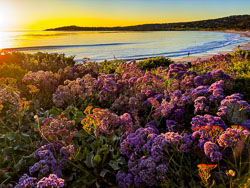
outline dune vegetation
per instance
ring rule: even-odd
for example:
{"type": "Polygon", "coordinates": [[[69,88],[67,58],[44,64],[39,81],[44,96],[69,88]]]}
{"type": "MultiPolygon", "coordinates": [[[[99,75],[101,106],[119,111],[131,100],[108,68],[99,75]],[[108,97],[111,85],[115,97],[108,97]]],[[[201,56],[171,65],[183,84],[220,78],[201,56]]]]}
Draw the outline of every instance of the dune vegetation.
{"type": "Polygon", "coordinates": [[[67,57],[62,54],[56,54],[38,53],[34,54],[12,53],[1,53],[0,58],[0,181],[0,187],[123,187],[250,187],[249,151],[250,131],[250,51],[237,50],[233,53],[224,55],[215,55],[211,59],[184,64],[178,64],[165,57],[150,58],[140,61],[125,62],[121,60],[107,61],[96,63],[86,59],[81,63],[74,62],[74,57],[67,57]]]}

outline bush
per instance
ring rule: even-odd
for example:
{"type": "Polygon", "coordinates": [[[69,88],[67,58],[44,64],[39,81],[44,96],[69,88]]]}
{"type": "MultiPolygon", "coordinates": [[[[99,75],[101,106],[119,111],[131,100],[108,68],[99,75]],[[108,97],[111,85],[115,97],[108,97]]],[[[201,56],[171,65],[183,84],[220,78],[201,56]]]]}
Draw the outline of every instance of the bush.
{"type": "Polygon", "coordinates": [[[100,73],[111,74],[115,73],[115,71],[120,64],[125,63],[125,61],[121,60],[113,60],[107,61],[109,60],[104,60],[104,61],[99,63],[98,66],[98,72],[100,73]]]}
{"type": "Polygon", "coordinates": [[[74,56],[66,57],[65,54],[51,53],[52,54],[39,52],[34,54],[26,54],[18,52],[6,53],[7,52],[0,54],[0,65],[7,64],[7,65],[12,64],[20,66],[23,69],[34,72],[42,70],[45,71],[49,71],[56,72],[60,69],[64,68],[68,66],[72,66],[76,63],[74,60],[74,56]]]}
{"type": "Polygon", "coordinates": [[[149,70],[154,69],[161,66],[166,67],[175,62],[173,62],[173,61],[168,58],[166,58],[162,56],[160,57],[150,58],[140,61],[136,63],[136,66],[143,70],[149,70]]]}
{"type": "Polygon", "coordinates": [[[5,78],[8,77],[13,78],[17,80],[19,82],[21,81],[23,77],[28,71],[22,68],[18,65],[10,64],[3,64],[1,65],[0,66],[0,73],[1,77],[5,78]]]}

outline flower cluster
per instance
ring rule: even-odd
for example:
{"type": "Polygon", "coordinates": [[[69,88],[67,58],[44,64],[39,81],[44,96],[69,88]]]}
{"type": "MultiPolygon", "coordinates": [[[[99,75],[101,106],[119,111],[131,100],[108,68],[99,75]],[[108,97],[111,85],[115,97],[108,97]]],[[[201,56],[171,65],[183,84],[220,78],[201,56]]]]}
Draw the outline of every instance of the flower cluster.
{"type": "Polygon", "coordinates": [[[142,109],[141,101],[139,101],[139,99],[135,97],[128,97],[124,95],[120,95],[119,97],[115,99],[115,100],[111,106],[110,109],[115,112],[122,114],[127,113],[125,112],[130,112],[133,117],[136,118],[138,111],[142,109]]]}
{"type": "Polygon", "coordinates": [[[112,113],[108,110],[98,109],[97,108],[93,109],[93,115],[91,112],[92,107],[90,106],[85,109],[86,118],[82,120],[83,129],[90,134],[92,130],[93,130],[96,137],[103,134],[108,135],[112,135],[118,126],[120,122],[119,118],[116,114],[112,113]]]}
{"type": "Polygon", "coordinates": [[[152,117],[158,117],[160,116],[168,118],[166,119],[171,119],[176,121],[180,121],[184,118],[185,110],[183,109],[186,104],[190,101],[190,97],[183,94],[182,93],[180,90],[176,90],[176,91],[169,95],[169,99],[162,99],[161,105],[155,100],[150,99],[149,102],[156,108],[155,111],[152,115],[152,117]]]}
{"type": "MultiPolygon", "coordinates": [[[[217,165],[210,165],[202,164],[198,164],[197,166],[198,168],[198,172],[200,173],[198,173],[201,179],[201,185],[203,185],[207,187],[208,187],[210,183],[209,184],[209,179],[211,176],[211,175],[210,171],[217,167],[217,165]]],[[[213,183],[214,185],[214,180],[213,183]]]]}
{"type": "Polygon", "coordinates": [[[25,174],[19,179],[19,183],[14,187],[17,188],[24,188],[28,187],[35,188],[60,188],[64,187],[64,179],[59,178],[54,174],[50,174],[48,178],[46,177],[44,177],[37,182],[37,178],[31,177],[30,177],[26,174],[25,174]]]}
{"type": "Polygon", "coordinates": [[[120,121],[120,124],[119,129],[124,133],[123,136],[124,137],[125,137],[129,134],[135,132],[139,127],[138,123],[136,124],[133,119],[129,113],[126,113],[124,114],[119,117],[120,121]]]}
{"type": "Polygon", "coordinates": [[[184,64],[172,64],[169,66],[168,77],[168,78],[172,78],[174,77],[178,79],[179,79],[183,76],[186,71],[186,68],[184,64]]]}
{"type": "Polygon", "coordinates": [[[193,117],[191,122],[192,128],[192,130],[196,130],[203,126],[207,126],[208,125],[212,127],[213,126],[218,126],[225,130],[227,127],[223,120],[219,117],[214,116],[207,114],[203,116],[199,115],[196,115],[194,118],[193,117]]]}
{"type": "Polygon", "coordinates": [[[28,169],[31,175],[36,173],[40,174],[45,175],[51,172],[61,177],[63,177],[62,170],[67,162],[72,156],[74,152],[74,147],[72,144],[73,135],[77,132],[75,126],[75,121],[67,121],[67,119],[63,117],[56,119],[49,117],[42,121],[43,125],[38,128],[40,132],[43,139],[40,148],[36,150],[34,155],[35,159],[40,160],[28,169]]]}
{"type": "Polygon", "coordinates": [[[221,154],[220,149],[217,144],[216,144],[212,142],[209,141],[205,143],[204,146],[204,151],[206,156],[211,159],[212,162],[217,162],[221,160],[222,158],[222,152],[221,154]]]}
{"type": "Polygon", "coordinates": [[[240,124],[247,120],[248,120],[248,115],[250,111],[250,105],[245,101],[240,99],[244,98],[242,97],[244,96],[238,93],[237,94],[233,94],[229,96],[227,96],[223,101],[222,99],[221,104],[219,108],[219,113],[218,111],[217,115],[224,117],[228,120],[233,124],[240,124]]]}
{"type": "MultiPolygon", "coordinates": [[[[224,129],[220,126],[216,126],[206,125],[208,126],[203,126],[194,128],[194,133],[193,131],[192,138],[194,139],[198,138],[198,147],[203,150],[206,156],[211,159],[212,162],[217,162],[221,160],[226,151],[231,151],[232,148],[234,151],[234,156],[236,157],[242,151],[245,146],[245,141],[246,143],[249,138],[249,134],[250,134],[248,130],[241,126],[233,126],[230,128],[224,129]],[[231,150],[226,150],[229,149],[231,150]]],[[[226,154],[229,156],[230,152],[226,154]]]]}
{"type": "Polygon", "coordinates": [[[225,54],[215,55],[208,59],[204,60],[199,60],[192,62],[193,67],[197,72],[201,71],[202,72],[207,72],[213,70],[217,70],[222,69],[225,71],[232,71],[231,68],[231,67],[235,68],[235,62],[244,62],[244,61],[249,59],[249,55],[245,54],[244,51],[239,50],[237,51],[236,51],[232,54],[225,54]]]}
{"type": "Polygon", "coordinates": [[[43,177],[37,184],[37,188],[60,188],[64,187],[64,180],[60,178],[59,178],[54,174],[50,174],[48,178],[47,177],[43,177]]]}
{"type": "Polygon", "coordinates": [[[76,132],[75,123],[74,121],[68,121],[67,118],[61,117],[63,118],[55,119],[51,117],[48,117],[42,121],[43,125],[39,128],[41,133],[41,135],[45,141],[50,142],[55,142],[65,146],[72,143],[72,140],[73,136],[76,132]]]}
{"type": "Polygon", "coordinates": [[[166,179],[166,174],[168,169],[166,164],[169,160],[169,153],[176,151],[183,152],[188,152],[193,142],[191,136],[186,133],[182,135],[178,133],[172,132],[168,132],[164,134],[159,134],[159,132],[155,125],[159,123],[154,121],[147,124],[145,128],[138,128],[135,132],[130,134],[122,141],[120,149],[121,154],[125,155],[129,158],[128,163],[128,173],[118,172],[117,176],[117,180],[121,187],[128,187],[133,184],[137,187],[141,185],[149,186],[153,186],[157,184],[157,181],[161,181],[166,179]],[[124,181],[126,179],[129,181],[124,181]]]}
{"type": "MultiPolygon", "coordinates": [[[[7,86],[3,88],[0,87],[0,122],[4,122],[2,123],[5,125],[9,124],[7,125],[14,130],[16,130],[17,126],[15,124],[13,120],[19,119],[17,120],[19,120],[25,116],[25,112],[29,109],[30,101],[25,100],[27,99],[22,98],[20,93],[16,88],[9,86],[7,86]]],[[[4,129],[4,126],[2,128],[4,129]]]]}
{"type": "Polygon", "coordinates": [[[31,72],[27,74],[24,76],[22,81],[26,84],[28,85],[28,84],[36,86],[41,92],[48,93],[48,91],[54,92],[59,84],[59,81],[55,74],[51,73],[53,72],[45,71],[47,72],[41,71],[37,71],[39,72],[31,72]]]}
{"type": "Polygon", "coordinates": [[[76,106],[77,106],[83,102],[86,98],[91,96],[95,94],[96,92],[97,82],[95,78],[91,77],[91,75],[90,74],[86,74],[82,79],[78,78],[76,80],[72,81],[66,80],[64,83],[64,85],[60,85],[57,89],[55,93],[53,95],[53,102],[54,102],[56,106],[61,107],[66,106],[66,107],[71,104],[73,104],[76,106]]]}
{"type": "Polygon", "coordinates": [[[73,145],[65,146],[67,147],[62,147],[58,144],[52,143],[41,146],[39,149],[38,148],[35,152],[35,156],[34,154],[35,159],[40,160],[28,169],[31,175],[32,174],[38,173],[44,175],[51,173],[55,174],[60,177],[63,177],[62,171],[66,164],[69,159],[70,156],[72,156],[74,149],[73,145]]]}
{"type": "Polygon", "coordinates": [[[218,141],[219,146],[224,148],[225,147],[233,147],[238,143],[243,140],[245,140],[246,141],[250,135],[249,136],[250,132],[246,129],[245,129],[242,127],[238,127],[234,128],[234,127],[232,128],[227,128],[220,136],[217,141],[218,141]]]}
{"type": "Polygon", "coordinates": [[[95,78],[99,75],[92,70],[92,69],[84,67],[82,64],[75,64],[75,65],[71,67],[67,67],[63,69],[60,69],[56,74],[59,79],[60,77],[60,83],[62,83],[66,80],[76,80],[77,78],[81,78],[88,74],[95,78]]]}
{"type": "Polygon", "coordinates": [[[37,187],[37,178],[31,177],[30,177],[26,174],[24,174],[19,180],[18,184],[14,187],[16,188],[31,187],[37,187]]]}

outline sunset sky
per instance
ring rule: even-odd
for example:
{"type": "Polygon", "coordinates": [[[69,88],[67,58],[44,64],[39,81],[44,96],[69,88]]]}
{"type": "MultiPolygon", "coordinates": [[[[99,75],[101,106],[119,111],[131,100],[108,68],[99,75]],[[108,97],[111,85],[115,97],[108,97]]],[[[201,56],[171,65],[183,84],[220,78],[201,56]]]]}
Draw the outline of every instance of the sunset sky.
{"type": "Polygon", "coordinates": [[[155,23],[189,21],[221,17],[231,15],[250,14],[250,0],[0,0],[0,30],[24,29],[29,30],[42,30],[47,28],[51,28],[69,25],[88,26],[122,26],[149,23],[155,23]]]}

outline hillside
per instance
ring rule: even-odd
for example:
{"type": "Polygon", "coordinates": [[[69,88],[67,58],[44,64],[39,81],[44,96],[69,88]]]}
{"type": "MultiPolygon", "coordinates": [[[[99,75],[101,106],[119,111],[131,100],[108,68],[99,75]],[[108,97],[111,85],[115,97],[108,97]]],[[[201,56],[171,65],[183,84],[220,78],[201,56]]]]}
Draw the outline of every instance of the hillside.
{"type": "Polygon", "coordinates": [[[185,22],[171,23],[149,24],[138,25],[134,26],[118,27],[89,27],[69,26],[47,29],[44,31],[168,31],[189,30],[226,30],[230,29],[235,30],[250,30],[250,15],[233,15],[235,16],[230,16],[221,18],[204,20],[198,21],[185,22]]]}

